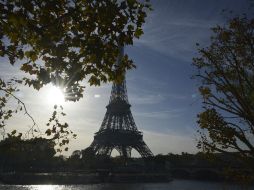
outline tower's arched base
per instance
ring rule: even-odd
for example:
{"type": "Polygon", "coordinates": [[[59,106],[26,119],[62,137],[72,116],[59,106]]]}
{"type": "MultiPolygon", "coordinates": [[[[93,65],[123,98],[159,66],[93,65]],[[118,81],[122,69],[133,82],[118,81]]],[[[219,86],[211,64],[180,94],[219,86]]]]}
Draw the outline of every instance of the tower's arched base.
{"type": "Polygon", "coordinates": [[[95,154],[104,155],[110,156],[113,149],[115,149],[119,152],[120,156],[127,158],[131,157],[131,150],[134,149],[140,154],[142,158],[153,156],[152,152],[150,150],[143,140],[143,136],[141,132],[137,131],[119,130],[102,130],[104,131],[100,131],[95,134],[93,143],[89,146],[93,150],[95,154]]]}

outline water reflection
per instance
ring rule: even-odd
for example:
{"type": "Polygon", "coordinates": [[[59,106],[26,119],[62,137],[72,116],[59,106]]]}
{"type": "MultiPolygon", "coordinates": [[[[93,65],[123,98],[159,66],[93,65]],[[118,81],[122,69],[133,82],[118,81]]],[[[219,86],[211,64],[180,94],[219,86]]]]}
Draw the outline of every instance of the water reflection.
{"type": "Polygon", "coordinates": [[[220,190],[240,190],[244,189],[253,190],[254,186],[248,187],[249,188],[244,187],[234,184],[218,182],[199,181],[189,180],[173,180],[172,182],[168,183],[160,183],[152,184],[154,183],[138,184],[102,184],[80,185],[24,185],[26,186],[20,185],[4,185],[0,184],[0,190],[196,190],[200,189],[205,190],[209,190],[213,189],[220,190]]]}
{"type": "MultiPolygon", "coordinates": [[[[31,187],[30,185],[30,190],[61,190],[59,189],[60,187],[56,185],[36,185],[38,186],[33,186],[31,187]]],[[[62,187],[61,189],[63,189],[62,187]]]]}

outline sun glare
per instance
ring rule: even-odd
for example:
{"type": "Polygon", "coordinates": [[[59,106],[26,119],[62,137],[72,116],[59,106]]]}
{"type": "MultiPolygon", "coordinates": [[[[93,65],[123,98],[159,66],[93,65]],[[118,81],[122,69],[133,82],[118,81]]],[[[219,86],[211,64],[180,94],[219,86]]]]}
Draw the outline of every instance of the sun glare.
{"type": "Polygon", "coordinates": [[[65,102],[64,92],[58,87],[53,86],[49,89],[47,99],[50,104],[54,104],[61,105],[65,102]]]}
{"type": "Polygon", "coordinates": [[[58,189],[57,186],[53,185],[35,185],[37,186],[33,186],[32,190],[54,190],[58,189]]]}

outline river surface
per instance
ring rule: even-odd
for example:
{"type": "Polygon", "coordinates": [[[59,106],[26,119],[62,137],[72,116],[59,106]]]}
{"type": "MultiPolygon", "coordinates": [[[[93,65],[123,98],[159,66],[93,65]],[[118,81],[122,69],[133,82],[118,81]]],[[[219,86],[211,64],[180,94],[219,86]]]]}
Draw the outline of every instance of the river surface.
{"type": "Polygon", "coordinates": [[[250,190],[254,190],[254,186],[248,188],[237,185],[219,182],[209,182],[190,180],[173,180],[172,182],[166,183],[161,183],[131,184],[104,184],[82,185],[0,185],[0,190],[246,190],[246,189],[250,190]]]}

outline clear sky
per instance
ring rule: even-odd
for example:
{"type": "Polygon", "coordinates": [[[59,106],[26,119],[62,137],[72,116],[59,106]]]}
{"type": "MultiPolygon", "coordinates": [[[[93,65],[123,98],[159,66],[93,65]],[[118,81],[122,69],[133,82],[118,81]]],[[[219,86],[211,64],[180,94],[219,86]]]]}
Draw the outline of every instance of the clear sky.
{"type": "MultiPolygon", "coordinates": [[[[193,153],[197,151],[196,146],[197,131],[196,116],[201,109],[201,99],[198,93],[198,81],[192,80],[191,77],[195,71],[191,65],[193,57],[197,56],[195,44],[198,42],[201,46],[208,46],[211,33],[210,28],[216,25],[225,23],[229,15],[228,13],[222,13],[223,9],[234,11],[234,14],[245,13],[250,12],[249,5],[250,0],[151,0],[154,10],[150,13],[143,29],[145,34],[131,46],[125,48],[125,52],[132,58],[138,68],[127,73],[127,86],[129,101],[132,105],[131,109],[138,129],[144,132],[144,139],[154,154],[161,154],[188,152],[193,153]]],[[[66,119],[73,131],[78,135],[77,139],[71,142],[69,155],[74,150],[86,148],[92,142],[94,133],[98,131],[106,111],[105,107],[108,103],[111,88],[111,84],[107,84],[99,87],[86,87],[83,99],[77,103],[65,103],[64,106],[67,115],[66,119]]],[[[47,86],[38,92],[27,87],[22,87],[21,91],[18,95],[26,104],[29,111],[31,113],[42,130],[45,129],[45,125],[53,109],[53,103],[49,101],[47,97],[51,86],[47,86]]],[[[8,122],[8,129],[17,128],[21,131],[31,125],[31,121],[22,115],[18,115],[8,122]]],[[[6,78],[22,75],[16,68],[12,68],[4,59],[0,59],[0,76],[6,78]]]]}

